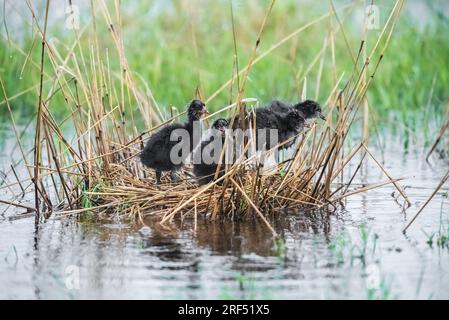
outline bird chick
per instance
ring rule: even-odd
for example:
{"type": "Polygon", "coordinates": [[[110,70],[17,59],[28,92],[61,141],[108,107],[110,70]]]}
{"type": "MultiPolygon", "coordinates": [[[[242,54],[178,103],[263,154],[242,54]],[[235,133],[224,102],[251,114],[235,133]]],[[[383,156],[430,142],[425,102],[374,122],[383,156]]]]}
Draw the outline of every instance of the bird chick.
{"type": "Polygon", "coordinates": [[[286,113],[293,109],[298,110],[303,117],[303,118],[307,120],[316,118],[320,118],[324,120],[326,119],[322,112],[321,106],[316,102],[312,100],[307,100],[298,103],[294,105],[289,104],[289,103],[278,100],[272,100],[267,107],[269,110],[280,113],[286,113]]]}
{"type": "MultiPolygon", "coordinates": [[[[215,174],[220,161],[221,152],[224,146],[226,130],[228,126],[227,120],[223,119],[218,119],[211,125],[212,132],[210,136],[204,140],[196,151],[194,158],[194,164],[193,171],[199,182],[202,185],[206,184],[214,180],[215,174]],[[205,159],[206,155],[208,159],[205,159]]],[[[218,177],[222,176],[224,172],[224,165],[221,163],[218,177]]]]}
{"type": "Polygon", "coordinates": [[[303,115],[297,110],[293,109],[287,113],[278,115],[279,127],[279,142],[285,142],[281,149],[290,148],[288,147],[292,146],[295,140],[293,137],[296,137],[299,133],[303,131],[306,125],[306,121],[303,115]]]}
{"type": "Polygon", "coordinates": [[[163,171],[170,171],[172,182],[176,181],[176,171],[183,167],[184,161],[189,154],[181,151],[185,148],[180,149],[181,153],[177,155],[182,158],[180,162],[171,160],[171,152],[173,147],[179,143],[181,143],[182,147],[189,143],[188,147],[191,153],[196,146],[193,137],[194,122],[200,120],[207,112],[205,105],[201,100],[193,100],[190,104],[187,111],[188,117],[188,121],[183,124],[176,123],[167,125],[151,136],[143,150],[140,156],[142,164],[155,170],[157,183],[160,184],[161,175],[163,171]],[[172,133],[177,129],[182,130],[182,129],[186,130],[189,136],[189,139],[182,139],[182,137],[178,137],[178,141],[172,141],[171,138],[172,133]]]}
{"type": "MultiPolygon", "coordinates": [[[[245,119],[245,128],[254,128],[255,123],[256,143],[256,149],[260,151],[264,145],[266,149],[270,149],[283,142],[299,134],[304,129],[305,123],[305,119],[299,111],[293,108],[285,110],[288,112],[276,112],[268,108],[260,108],[252,112],[246,114],[245,119]],[[272,134],[274,133],[270,130],[277,130],[277,140],[272,134]],[[260,133],[264,133],[263,137],[260,133]]],[[[237,115],[234,121],[233,128],[234,130],[241,127],[240,115],[237,115]]],[[[279,147],[282,149],[287,148],[292,145],[294,141],[292,140],[279,147]]]]}

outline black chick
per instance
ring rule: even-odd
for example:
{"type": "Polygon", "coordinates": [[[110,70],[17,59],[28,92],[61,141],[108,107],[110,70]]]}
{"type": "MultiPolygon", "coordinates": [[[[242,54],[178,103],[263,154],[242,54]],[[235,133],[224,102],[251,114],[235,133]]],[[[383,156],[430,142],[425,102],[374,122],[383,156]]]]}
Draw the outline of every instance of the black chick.
{"type": "MultiPolygon", "coordinates": [[[[249,128],[250,123],[252,128],[255,120],[256,128],[256,149],[259,150],[265,144],[267,150],[268,150],[274,147],[279,143],[284,142],[300,133],[304,129],[305,123],[305,119],[298,110],[292,108],[284,112],[275,112],[268,108],[260,108],[252,112],[245,115],[245,129],[249,128]],[[275,129],[278,133],[278,139],[271,141],[270,129],[275,129]],[[261,129],[266,129],[265,137],[260,137],[259,134],[261,129]],[[263,140],[259,142],[260,138],[263,140]]],[[[241,128],[240,116],[237,115],[233,124],[233,129],[241,128]]],[[[291,140],[280,147],[280,149],[288,148],[290,146],[294,143],[294,139],[291,140]]]]}
{"type": "MultiPolygon", "coordinates": [[[[203,141],[194,156],[194,164],[193,171],[199,182],[202,185],[206,184],[214,180],[214,178],[218,164],[220,161],[221,151],[224,146],[226,130],[228,126],[227,120],[223,119],[217,119],[212,125],[211,129],[213,129],[210,137],[203,141]],[[211,145],[215,142],[221,143],[221,148],[215,148],[216,145],[211,145]],[[207,153],[209,159],[214,161],[207,161],[203,157],[204,153],[207,153]]],[[[218,177],[222,176],[224,172],[224,165],[221,164],[218,177]]],[[[222,163],[224,162],[224,156],[223,158],[222,163]]]]}
{"type": "Polygon", "coordinates": [[[298,110],[294,109],[285,114],[281,114],[277,115],[279,123],[279,142],[284,142],[288,140],[280,149],[288,148],[293,145],[295,139],[292,137],[295,137],[304,130],[306,120],[304,116],[298,110]]]}
{"type": "Polygon", "coordinates": [[[190,104],[187,112],[188,116],[188,122],[184,124],[179,124],[179,123],[167,125],[150,137],[145,147],[140,156],[142,164],[155,170],[157,183],[160,184],[161,172],[164,171],[171,171],[171,175],[172,181],[176,181],[176,171],[182,167],[188,154],[179,154],[182,160],[181,163],[174,163],[170,157],[170,154],[173,147],[179,143],[187,143],[187,141],[183,141],[180,136],[178,141],[171,141],[170,137],[173,131],[177,129],[182,129],[187,130],[190,138],[189,145],[191,153],[196,146],[193,137],[193,125],[195,121],[199,121],[207,111],[204,103],[199,100],[193,100],[190,104]]]}
{"type": "Polygon", "coordinates": [[[294,109],[298,110],[305,120],[316,118],[320,118],[325,120],[325,116],[322,113],[321,106],[316,102],[312,100],[307,100],[298,103],[294,105],[278,100],[274,100],[270,102],[267,108],[272,111],[280,113],[286,113],[291,110],[294,109]]]}

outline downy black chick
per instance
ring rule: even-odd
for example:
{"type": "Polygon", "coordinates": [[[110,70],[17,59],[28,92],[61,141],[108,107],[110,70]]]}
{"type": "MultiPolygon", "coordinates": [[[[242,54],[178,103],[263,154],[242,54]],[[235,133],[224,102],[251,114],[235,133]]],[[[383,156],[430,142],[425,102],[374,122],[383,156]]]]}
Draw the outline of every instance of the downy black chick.
{"type": "Polygon", "coordinates": [[[282,113],[286,113],[293,109],[298,110],[305,120],[319,118],[325,120],[325,116],[322,113],[321,106],[316,102],[312,100],[307,100],[298,103],[294,105],[278,100],[273,100],[268,104],[267,109],[275,112],[282,113]]]}
{"type": "MultiPolygon", "coordinates": [[[[245,117],[245,129],[248,129],[250,124],[253,129],[255,121],[256,143],[256,149],[261,150],[263,146],[268,150],[274,147],[279,143],[281,143],[297,135],[304,129],[305,123],[305,119],[298,110],[292,108],[286,112],[276,112],[266,108],[258,108],[253,112],[247,113],[245,117]],[[271,136],[270,130],[277,130],[277,139],[271,136]],[[265,129],[265,137],[260,137],[259,135],[261,130],[265,129]],[[259,142],[260,138],[263,140],[259,142]]],[[[241,128],[240,116],[237,115],[233,124],[233,129],[241,128]]],[[[290,141],[281,146],[280,149],[288,148],[290,146],[294,143],[294,139],[291,139],[290,141]]]]}
{"type": "Polygon", "coordinates": [[[187,111],[188,117],[188,122],[184,124],[177,123],[164,126],[161,130],[151,136],[140,156],[142,164],[155,170],[157,183],[160,184],[160,180],[162,171],[170,171],[171,175],[172,181],[176,181],[176,171],[182,167],[188,154],[178,154],[182,159],[181,163],[173,163],[170,154],[173,147],[179,143],[189,143],[190,153],[196,146],[193,137],[193,130],[194,122],[200,120],[207,111],[204,103],[199,100],[193,100],[190,104],[187,111]],[[179,137],[177,141],[170,141],[171,134],[178,129],[185,129],[189,135],[190,141],[185,141],[179,137]]]}
{"type": "Polygon", "coordinates": [[[283,142],[288,141],[280,148],[283,149],[288,148],[294,144],[295,140],[293,137],[296,137],[299,133],[303,131],[306,125],[306,121],[303,115],[297,110],[292,110],[285,114],[277,115],[279,123],[279,142],[283,142]]]}
{"type": "Polygon", "coordinates": [[[224,147],[226,130],[228,126],[228,122],[224,119],[217,119],[212,125],[211,129],[213,129],[211,135],[202,142],[200,146],[196,151],[194,158],[194,164],[193,171],[199,182],[202,185],[206,184],[214,180],[214,177],[219,163],[221,163],[218,177],[222,176],[224,172],[224,156],[220,162],[221,151],[224,147]],[[205,159],[206,153],[208,159],[205,159]]]}

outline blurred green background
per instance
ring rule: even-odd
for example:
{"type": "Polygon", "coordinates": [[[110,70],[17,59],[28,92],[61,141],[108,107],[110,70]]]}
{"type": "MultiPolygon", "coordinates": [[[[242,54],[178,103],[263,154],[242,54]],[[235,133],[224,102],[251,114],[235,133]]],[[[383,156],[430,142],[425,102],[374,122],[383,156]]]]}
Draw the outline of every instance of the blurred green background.
{"type": "MultiPolygon", "coordinates": [[[[168,106],[174,106],[182,111],[187,102],[194,97],[197,87],[206,99],[232,76],[234,65],[234,47],[231,8],[231,0],[209,1],[119,1],[125,52],[138,86],[144,91],[148,89],[168,116],[168,106]]],[[[371,109],[379,120],[390,124],[399,121],[412,131],[433,122],[439,124],[448,102],[449,94],[449,71],[447,66],[449,54],[449,41],[448,3],[444,1],[407,1],[387,51],[368,96],[371,109]]],[[[246,88],[245,97],[256,97],[264,104],[275,97],[294,102],[300,99],[304,78],[307,78],[308,97],[325,102],[336,79],[344,72],[347,81],[352,69],[352,57],[357,55],[364,30],[363,25],[365,1],[358,1],[348,10],[337,11],[337,17],[325,18],[284,43],[253,67],[246,88]],[[329,41],[322,58],[316,59],[330,33],[341,22],[342,30],[335,34],[335,63],[329,41]],[[319,89],[317,86],[321,67],[322,71],[319,89]]],[[[17,122],[31,118],[36,111],[39,79],[40,42],[26,4],[5,0],[2,10],[2,24],[0,52],[0,73],[17,122]]],[[[296,30],[320,17],[329,14],[333,5],[337,10],[352,1],[313,1],[277,0],[269,18],[258,51],[259,55],[296,30]]],[[[245,67],[256,40],[258,31],[270,2],[266,0],[232,0],[239,68],[245,67]]],[[[53,1],[50,8],[49,37],[62,52],[76,40],[75,32],[65,29],[67,1],[53,1]]],[[[73,1],[81,10],[80,28],[87,28],[81,36],[85,57],[89,57],[92,35],[89,1],[73,1]]],[[[380,29],[368,31],[367,46],[372,48],[394,5],[394,1],[373,1],[380,9],[380,29]]],[[[105,50],[113,45],[102,15],[98,13],[96,26],[99,43],[105,50]]],[[[228,104],[232,99],[230,89],[226,89],[210,102],[209,109],[215,110],[228,104]]],[[[69,109],[61,96],[56,96],[51,108],[57,117],[64,117],[69,109]]],[[[3,93],[0,93],[0,115],[5,123],[9,119],[3,93]]],[[[39,21],[43,23],[45,1],[35,1],[35,7],[39,21]]],[[[110,64],[118,67],[118,58],[111,53],[110,64]]],[[[114,12],[115,1],[106,1],[107,6],[114,12]]],[[[51,66],[46,58],[46,69],[50,74],[51,66]]]]}

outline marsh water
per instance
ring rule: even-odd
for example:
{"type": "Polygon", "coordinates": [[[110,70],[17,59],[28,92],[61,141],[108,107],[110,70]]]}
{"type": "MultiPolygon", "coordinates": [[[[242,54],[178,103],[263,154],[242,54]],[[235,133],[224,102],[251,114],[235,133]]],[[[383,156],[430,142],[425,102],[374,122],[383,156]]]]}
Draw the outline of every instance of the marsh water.
{"type": "MultiPolygon", "coordinates": [[[[148,299],[310,299],[359,298],[364,299],[445,299],[449,298],[449,248],[436,245],[436,235],[431,245],[429,238],[443,228],[447,231],[449,202],[443,189],[404,236],[401,231],[431,193],[447,169],[447,163],[434,157],[430,165],[424,161],[423,146],[404,150],[400,138],[388,137],[384,153],[375,152],[376,157],[383,159],[387,170],[396,178],[407,178],[401,182],[413,204],[404,212],[402,206],[403,202],[394,188],[390,185],[348,198],[345,207],[334,213],[304,211],[279,214],[270,220],[281,238],[273,241],[269,230],[257,221],[214,223],[199,219],[196,234],[190,221],[186,221],[166,230],[150,220],[146,221],[147,227],[131,225],[119,220],[104,222],[81,221],[73,217],[50,219],[36,232],[33,217],[21,216],[19,211],[6,210],[7,205],[1,205],[0,238],[0,298],[61,299],[114,299],[125,298],[148,299]]],[[[367,160],[358,183],[373,183],[388,180],[374,163],[367,160]]],[[[5,166],[9,165],[10,155],[4,151],[1,161],[5,166]]],[[[356,170],[354,164],[348,171],[356,170]]],[[[9,145],[2,150],[11,150],[9,145]]],[[[3,196],[8,190],[3,188],[3,196]]]]}

